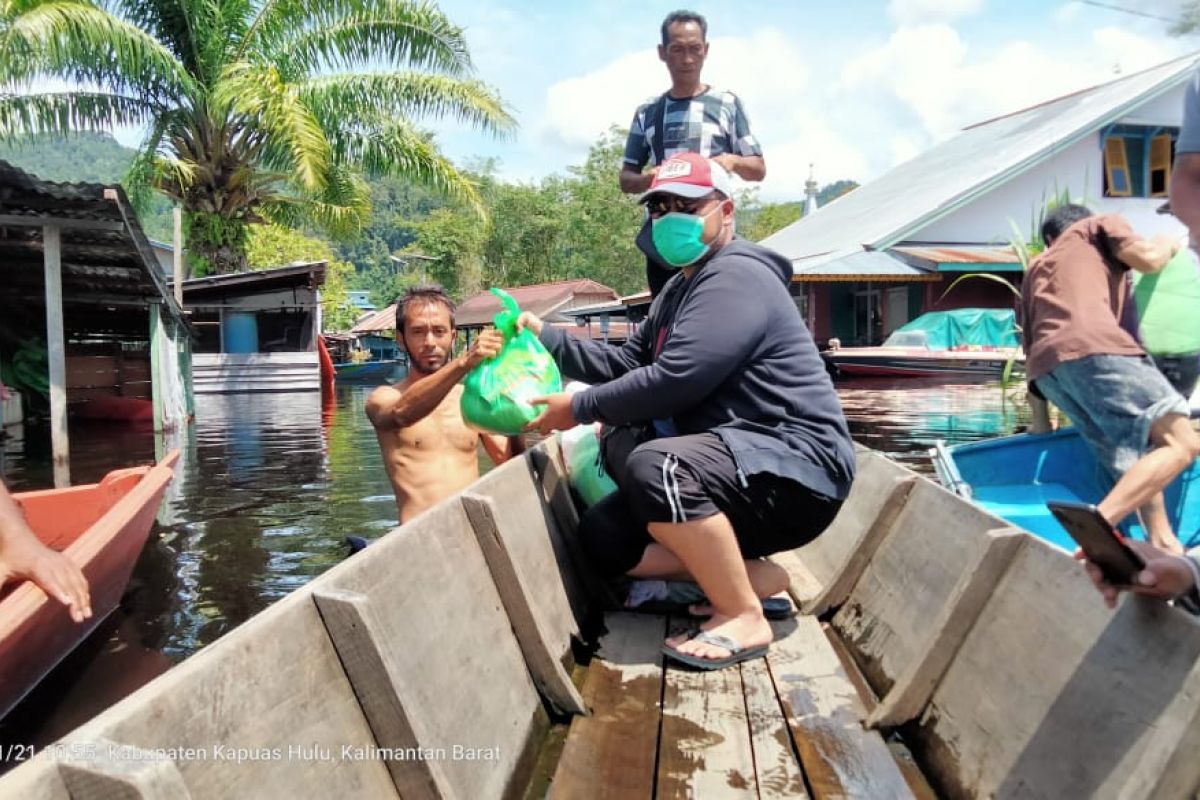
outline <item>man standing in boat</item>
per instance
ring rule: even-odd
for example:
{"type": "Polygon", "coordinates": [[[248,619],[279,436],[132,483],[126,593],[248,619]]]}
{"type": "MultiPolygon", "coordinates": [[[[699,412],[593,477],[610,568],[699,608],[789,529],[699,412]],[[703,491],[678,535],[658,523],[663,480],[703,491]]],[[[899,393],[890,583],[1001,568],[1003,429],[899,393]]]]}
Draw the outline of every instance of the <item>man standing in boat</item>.
{"type": "MultiPolygon", "coordinates": [[[[1140,238],[1118,214],[1095,216],[1086,207],[1070,204],[1055,209],[1044,221],[1042,232],[1047,249],[1033,261],[1024,279],[1021,299],[1027,379],[1033,396],[1041,395],[1064,411],[1117,484],[1097,506],[1102,516],[1114,527],[1137,510],[1153,544],[1169,552],[1183,552],[1168,520],[1161,491],[1200,454],[1200,438],[1190,424],[1188,403],[1154,366],[1139,343],[1119,324],[1128,299],[1125,284],[1127,269],[1153,274],[1161,270],[1179,247],[1170,237],[1140,238]]],[[[1044,403],[1035,401],[1035,432],[1049,429],[1044,403]]]]}
{"type": "Polygon", "coordinates": [[[844,414],[820,356],[788,290],[792,274],[791,262],[774,252],[735,237],[730,175],[715,161],[687,153],[665,161],[642,198],[653,221],[653,237],[661,255],[678,270],[654,302],[645,323],[620,347],[569,336],[527,313],[517,323],[534,331],[555,357],[565,376],[594,384],[590,389],[531,400],[548,408],[531,426],[545,433],[599,420],[609,427],[641,423],[646,435],[615,468],[611,451],[606,459],[620,489],[586,511],[578,531],[598,570],[610,576],[695,579],[712,605],[698,636],[668,639],[663,651],[674,659],[702,669],[720,668],[764,654],[773,637],[759,600],[787,589],[787,573],[762,557],[812,541],[834,518],[851,486],[856,459],[844,414]]]}
{"type": "Polygon", "coordinates": [[[49,596],[66,605],[73,621],[82,622],[92,616],[88,582],[79,567],[65,555],[45,546],[29,526],[21,510],[4,485],[0,481],[0,588],[12,580],[30,579],[49,596]]]}
{"type": "MultiPolygon", "coordinates": [[[[676,154],[689,152],[712,158],[727,171],[748,181],[761,182],[767,173],[761,147],[751,133],[749,123],[739,98],[731,92],[719,90],[701,81],[701,73],[709,48],[706,19],[697,13],[682,10],[670,13],[662,23],[658,56],[666,64],[671,80],[671,89],[638,107],[631,124],[619,178],[621,190],[629,195],[647,191],[660,164],[676,154]]],[[[638,237],[638,245],[647,256],[647,279],[652,298],[656,296],[674,272],[654,249],[648,222],[638,237]]]]}
{"type": "Polygon", "coordinates": [[[467,427],[460,414],[461,380],[479,363],[498,354],[503,344],[503,335],[491,328],[481,332],[464,355],[451,357],[456,333],[453,302],[439,285],[410,288],[397,304],[397,338],[408,354],[409,371],[404,381],[393,386],[380,386],[367,397],[366,412],[375,429],[386,470],[394,488],[401,524],[469,485],[479,477],[477,446],[481,441],[490,458],[497,464],[524,450],[522,438],[485,435],[467,427]]]}

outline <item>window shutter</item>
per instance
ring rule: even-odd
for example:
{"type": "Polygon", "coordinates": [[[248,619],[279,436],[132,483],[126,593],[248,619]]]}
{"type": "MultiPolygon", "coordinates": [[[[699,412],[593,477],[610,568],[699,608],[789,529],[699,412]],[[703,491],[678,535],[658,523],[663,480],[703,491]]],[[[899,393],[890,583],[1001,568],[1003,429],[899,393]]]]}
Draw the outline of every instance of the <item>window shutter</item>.
{"type": "Polygon", "coordinates": [[[1169,192],[1172,163],[1171,150],[1172,140],[1169,134],[1156,136],[1151,140],[1149,164],[1149,197],[1166,197],[1169,192]]]}
{"type": "Polygon", "coordinates": [[[1128,197],[1132,195],[1132,191],[1127,160],[1124,138],[1119,136],[1110,136],[1105,140],[1104,147],[1105,173],[1107,181],[1106,196],[1115,197],[1128,197]]]}

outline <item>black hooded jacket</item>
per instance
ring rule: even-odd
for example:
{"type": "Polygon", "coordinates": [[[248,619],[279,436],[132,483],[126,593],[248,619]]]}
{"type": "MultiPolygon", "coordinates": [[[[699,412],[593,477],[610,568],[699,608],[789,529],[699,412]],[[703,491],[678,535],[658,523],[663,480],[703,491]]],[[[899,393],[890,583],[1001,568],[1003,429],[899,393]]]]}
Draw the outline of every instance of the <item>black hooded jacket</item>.
{"type": "Polygon", "coordinates": [[[670,419],[680,434],[716,432],[728,446],[743,476],[765,472],[795,480],[816,492],[839,500],[846,497],[854,475],[855,454],[842,409],[824,364],[787,288],[793,270],[782,255],[744,240],[733,239],[688,277],[680,273],[671,278],[652,305],[646,322],[620,347],[574,337],[546,324],[540,338],[559,363],[564,376],[596,385],[573,396],[573,413],[580,422],[628,423],[670,419]]]}

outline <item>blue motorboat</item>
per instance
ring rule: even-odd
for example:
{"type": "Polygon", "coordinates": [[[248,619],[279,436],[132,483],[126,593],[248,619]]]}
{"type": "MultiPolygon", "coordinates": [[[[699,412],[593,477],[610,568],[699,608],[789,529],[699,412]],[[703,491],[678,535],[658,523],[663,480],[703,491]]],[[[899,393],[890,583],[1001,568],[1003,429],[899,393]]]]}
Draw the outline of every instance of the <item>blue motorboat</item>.
{"type": "Polygon", "coordinates": [[[338,363],[334,365],[337,381],[341,383],[357,383],[370,384],[395,383],[403,380],[407,373],[407,360],[371,360],[370,361],[338,363]]]}
{"type": "MultiPolygon", "coordinates": [[[[1072,551],[1077,547],[1044,504],[1049,500],[1098,503],[1112,486],[1112,480],[1099,465],[1075,428],[1067,427],[1050,434],[1021,434],[951,446],[940,442],[930,451],[939,479],[944,486],[995,514],[1051,543],[1072,551]]],[[[1200,546],[1200,468],[1194,463],[1164,492],[1167,512],[1173,528],[1186,547],[1200,546]]],[[[1136,515],[1132,515],[1120,526],[1126,535],[1144,539],[1145,535],[1136,515]]]]}

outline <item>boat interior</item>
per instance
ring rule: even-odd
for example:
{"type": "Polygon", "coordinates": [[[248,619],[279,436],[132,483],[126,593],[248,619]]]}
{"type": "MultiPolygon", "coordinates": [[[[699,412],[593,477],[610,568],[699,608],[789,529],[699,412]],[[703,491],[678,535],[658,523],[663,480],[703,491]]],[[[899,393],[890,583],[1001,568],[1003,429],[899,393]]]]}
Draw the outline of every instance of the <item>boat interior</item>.
{"type": "Polygon", "coordinates": [[[661,640],[684,620],[622,611],[588,570],[574,538],[577,515],[556,443],[551,439],[320,576],[0,779],[0,795],[31,798],[160,797],[704,797],[1192,797],[1200,781],[1200,623],[1178,609],[1128,596],[1110,612],[1069,554],[1031,536],[872,451],[859,450],[859,477],[832,528],[808,546],[773,557],[789,571],[799,615],[776,623],[777,639],[765,658],[707,674],[663,662],[661,640]]]}

